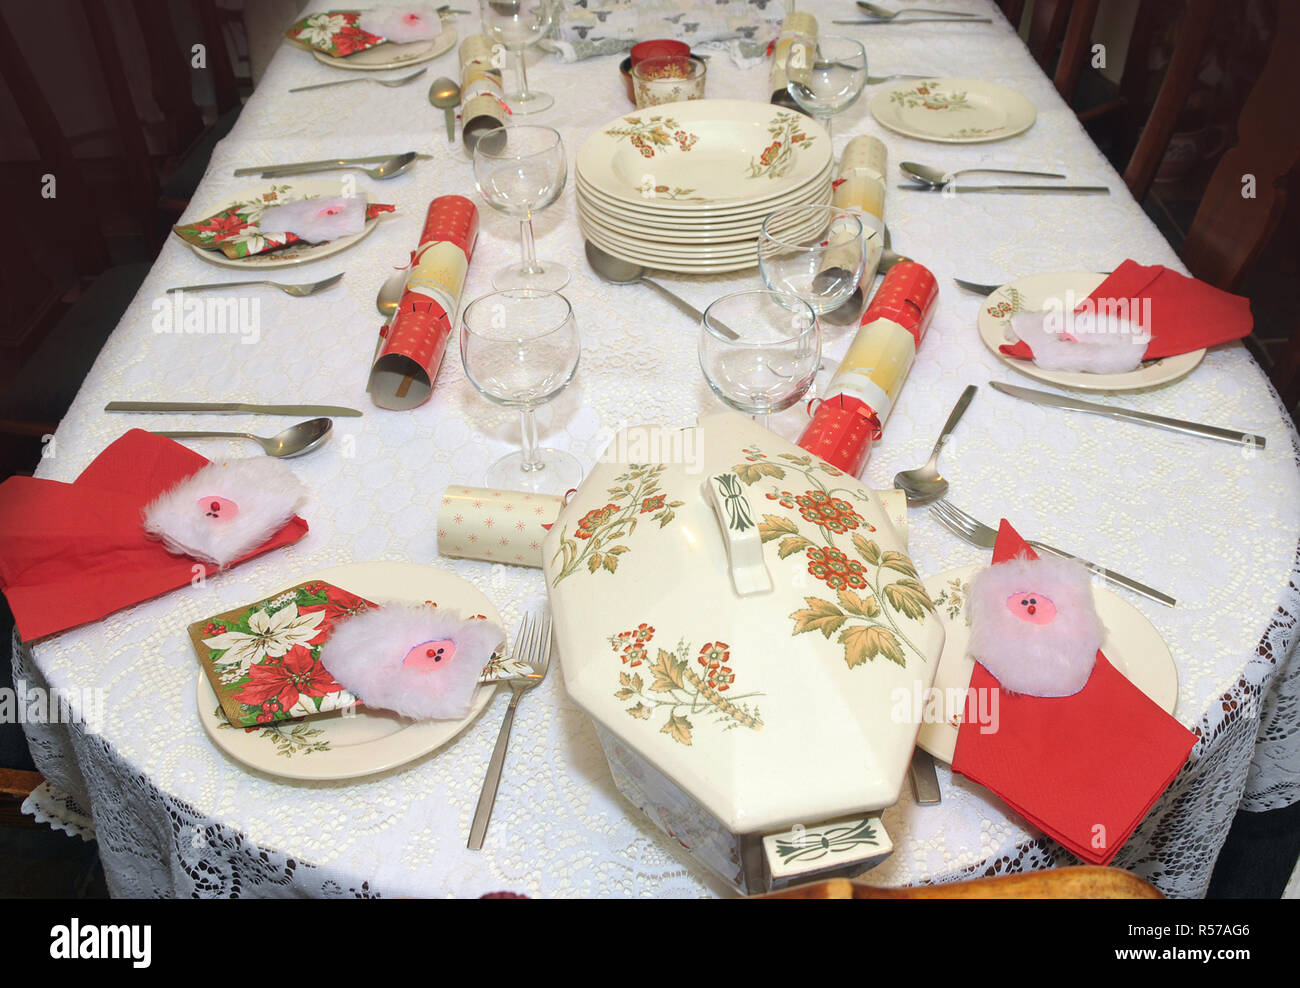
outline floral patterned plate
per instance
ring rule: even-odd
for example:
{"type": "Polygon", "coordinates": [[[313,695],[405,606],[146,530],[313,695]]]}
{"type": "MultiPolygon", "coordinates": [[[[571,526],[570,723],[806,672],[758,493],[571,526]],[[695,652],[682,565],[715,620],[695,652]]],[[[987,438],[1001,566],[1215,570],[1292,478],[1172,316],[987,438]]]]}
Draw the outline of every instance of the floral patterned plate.
{"type": "Polygon", "coordinates": [[[947,143],[975,143],[1005,139],[1023,132],[1032,126],[1036,117],[1035,107],[1028,99],[1013,90],[979,79],[944,78],[922,80],[898,85],[878,92],[869,103],[870,112],[880,124],[904,136],[947,143]]]}
{"type": "MultiPolygon", "coordinates": [[[[345,250],[362,240],[371,233],[381,220],[380,215],[368,219],[361,233],[317,244],[297,243],[277,250],[236,259],[228,257],[219,250],[210,249],[187,243],[188,247],[195,255],[212,264],[239,270],[265,270],[302,265],[329,257],[345,250]]],[[[200,212],[199,216],[208,216],[251,207],[264,208],[269,205],[314,197],[340,195],[340,184],[335,180],[295,180],[295,181],[251,188],[231,201],[200,212]]]]}
{"type": "Polygon", "coordinates": [[[1069,292],[1075,300],[1083,301],[1104,279],[1105,275],[1088,272],[1067,272],[1036,275],[1020,279],[995,291],[982,302],[978,318],[978,330],[985,345],[1008,366],[1029,376],[1058,386],[1098,392],[1127,391],[1164,385],[1183,377],[1198,366],[1207,351],[1202,349],[1143,363],[1135,370],[1119,374],[1100,374],[1040,369],[1033,361],[1010,356],[1001,352],[999,346],[1018,341],[1010,326],[1010,317],[1019,311],[1044,309],[1048,299],[1066,299],[1069,292]]]}
{"type": "Polygon", "coordinates": [[[434,39],[404,44],[386,43],[342,57],[337,57],[312,49],[311,54],[321,63],[331,67],[349,70],[376,71],[395,69],[431,61],[455,47],[457,40],[456,26],[444,24],[443,32],[434,39]]]}
{"type": "Polygon", "coordinates": [[[579,148],[576,168],[587,183],[615,201],[644,207],[643,189],[690,190],[675,199],[663,194],[656,202],[664,211],[687,213],[745,207],[785,195],[806,185],[824,170],[833,157],[828,136],[820,125],[799,113],[765,103],[736,100],[699,100],[659,105],[621,116],[598,128],[579,148]]]}
{"type": "MultiPolygon", "coordinates": [[[[244,729],[231,726],[223,714],[207,675],[200,669],[195,693],[201,722],[216,746],[244,765],[276,777],[301,780],[331,780],[361,777],[394,768],[434,751],[463,732],[490,701],[495,687],[491,685],[479,686],[468,717],[458,721],[413,721],[390,713],[368,710],[324,715],[305,720],[287,721],[265,728],[244,729]]],[[[341,587],[368,600],[432,601],[503,624],[500,614],[484,594],[457,576],[431,566],[406,563],[380,562],[343,565],[304,577],[305,581],[318,580],[341,587]]]]}
{"type": "MultiPolygon", "coordinates": [[[[984,567],[977,565],[948,570],[923,581],[946,635],[942,654],[930,692],[919,705],[922,721],[916,745],[949,764],[954,752],[967,689],[975,663],[967,652],[969,629],[965,612],[966,592],[971,578],[984,567]]],[[[1094,601],[1106,632],[1102,646],[1108,660],[1149,698],[1169,714],[1174,711],[1178,693],[1178,672],[1169,649],[1155,628],[1138,609],[1109,589],[1093,584],[1094,601]]]]}

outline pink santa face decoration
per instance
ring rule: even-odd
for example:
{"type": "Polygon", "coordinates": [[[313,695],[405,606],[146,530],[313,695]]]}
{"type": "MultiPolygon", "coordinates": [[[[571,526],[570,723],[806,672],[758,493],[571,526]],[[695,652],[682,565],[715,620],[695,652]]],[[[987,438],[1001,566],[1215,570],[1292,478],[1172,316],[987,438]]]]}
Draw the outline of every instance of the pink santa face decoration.
{"type": "Polygon", "coordinates": [[[1093,601],[1089,572],[1075,560],[1018,558],[989,566],[971,578],[967,599],[967,612],[970,619],[969,655],[981,663],[1009,692],[1045,697],[1069,696],[1081,690],[1089,679],[1105,632],[1093,601]]]}
{"type": "Polygon", "coordinates": [[[1049,624],[1056,618],[1057,610],[1052,600],[1040,592],[1028,591],[1014,593],[1007,597],[1005,604],[1007,609],[1017,618],[1028,623],[1041,626],[1049,624]]]}
{"type": "Polygon", "coordinates": [[[456,652],[456,644],[449,638],[422,642],[412,647],[406,654],[402,661],[404,667],[418,671],[433,671],[448,665],[456,652]]]}
{"type": "Polygon", "coordinates": [[[234,501],[224,497],[213,495],[198,498],[197,505],[204,517],[216,521],[228,521],[234,518],[238,513],[238,506],[234,501]]]}

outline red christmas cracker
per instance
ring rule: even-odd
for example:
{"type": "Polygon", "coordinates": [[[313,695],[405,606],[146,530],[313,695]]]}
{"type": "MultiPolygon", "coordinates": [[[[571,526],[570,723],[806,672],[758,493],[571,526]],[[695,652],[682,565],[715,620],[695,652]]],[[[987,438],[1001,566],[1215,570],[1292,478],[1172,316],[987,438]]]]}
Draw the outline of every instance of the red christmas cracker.
{"type": "Polygon", "coordinates": [[[429,205],[419,247],[414,252],[404,294],[390,323],[381,332],[382,342],[373,365],[367,390],[378,406],[399,411],[415,407],[428,399],[451,334],[478,229],[477,207],[469,199],[455,195],[436,198],[429,205]]]}
{"type": "Polygon", "coordinates": [[[932,273],[920,265],[906,260],[890,269],[864,315],[859,329],[827,389],[829,396],[813,410],[812,420],[801,435],[798,445],[839,468],[857,477],[869,458],[874,441],[878,439],[933,316],[937,294],[937,283],[932,273]]]}

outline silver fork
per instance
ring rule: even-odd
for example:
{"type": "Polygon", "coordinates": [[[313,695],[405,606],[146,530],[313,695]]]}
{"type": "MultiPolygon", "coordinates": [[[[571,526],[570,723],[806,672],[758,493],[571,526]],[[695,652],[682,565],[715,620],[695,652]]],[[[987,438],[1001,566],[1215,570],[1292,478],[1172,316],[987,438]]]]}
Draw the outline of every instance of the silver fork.
{"type": "Polygon", "coordinates": [[[998,285],[993,285],[981,284],[963,280],[958,278],[953,278],[954,282],[960,287],[967,291],[984,296],[988,296],[1003,286],[998,285]]]}
{"type": "Polygon", "coordinates": [[[874,76],[868,75],[866,79],[866,85],[875,85],[890,81],[901,80],[916,80],[936,77],[934,76],[907,74],[892,74],[881,76],[874,76]]]}
{"type": "Polygon", "coordinates": [[[243,281],[185,286],[178,286],[166,289],[166,293],[205,291],[252,286],[269,286],[295,297],[305,297],[327,289],[340,281],[345,275],[341,273],[316,282],[300,284],[286,284],[265,280],[243,281]]]}
{"type": "Polygon", "coordinates": [[[957,18],[971,18],[978,15],[951,10],[912,7],[894,11],[863,0],[858,0],[857,6],[873,16],[882,20],[893,20],[901,15],[914,14],[934,14],[957,18]]]}
{"type": "Polygon", "coordinates": [[[294,93],[357,83],[374,83],[389,88],[397,88],[405,85],[425,74],[428,68],[422,68],[417,71],[405,76],[392,79],[380,79],[367,76],[344,80],[303,86],[290,89],[289,92],[294,93]]]}
{"type": "MultiPolygon", "coordinates": [[[[935,517],[947,528],[959,537],[972,544],[990,550],[996,545],[997,531],[973,518],[944,499],[935,503],[932,508],[935,517]]],[[[1036,549],[1059,557],[1078,561],[1095,574],[1113,584],[1124,587],[1158,602],[1171,607],[1176,605],[1176,599],[1139,582],[1047,544],[1036,540],[1026,540],[1029,545],[1036,549]]]]}
{"type": "Polygon", "coordinates": [[[487,771],[473,821],[467,847],[474,850],[481,849],[491,816],[501,776],[516,708],[523,693],[539,685],[545,676],[548,667],[551,647],[551,616],[547,610],[526,616],[519,626],[513,654],[515,658],[530,665],[533,672],[507,680],[513,694],[506,712],[487,771]]]}
{"type": "MultiPolygon", "coordinates": [[[[981,284],[957,278],[952,280],[960,287],[967,291],[984,296],[987,296],[1000,289],[1002,285],[981,284]]],[[[1107,271],[1098,273],[1109,274],[1113,272],[1107,271]]]]}

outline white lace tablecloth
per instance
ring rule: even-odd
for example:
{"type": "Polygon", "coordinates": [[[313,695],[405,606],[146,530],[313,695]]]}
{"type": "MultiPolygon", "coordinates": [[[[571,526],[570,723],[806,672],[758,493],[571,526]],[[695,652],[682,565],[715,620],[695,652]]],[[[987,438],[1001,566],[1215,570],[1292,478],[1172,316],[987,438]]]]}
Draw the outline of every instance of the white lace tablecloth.
{"type": "MultiPolygon", "coordinates": [[[[422,149],[438,157],[387,183],[358,178],[359,187],[400,209],[355,249],[292,273],[287,281],[348,272],[340,287],[309,301],[262,294],[262,339],[154,334],[151,307],[165,289],[223,276],[172,238],[87,379],[38,474],[69,481],[125,429],[164,421],[103,413],[107,400],[206,399],[342,403],[367,410],[361,419],[337,419],[332,443],[292,465],[313,493],[304,540],[212,579],[15,653],[16,675],[30,684],[106,691],[102,734],[70,726],[28,727],[35,760],[49,780],[27,807],[56,826],[96,837],[114,895],[476,895],[504,888],[540,897],[721,895],[723,889],[614,791],[592,727],[554,674],[522,704],[485,850],[465,849],[470,820],[506,700],[502,695],[445,751],[396,771],[347,783],[294,783],[247,771],[213,747],[199,723],[187,623],[253,600],[328,565],[377,559],[435,563],[476,583],[513,623],[544,588],[540,571],[437,558],[434,514],[448,483],[479,483],[487,465],[517,443],[517,419],[475,394],[452,348],[429,404],[407,413],[371,407],[363,383],[378,324],[374,292],[414,245],[431,196],[474,191],[465,151],[446,142],[441,113],[426,103],[427,79],[399,90],[363,85],[292,95],[289,87],[339,78],[305,52],[285,47],[275,58],[231,135],[220,144],[186,219],[198,218],[250,185],[230,172],[248,164],[422,149]]],[[[1115,861],[1175,896],[1202,895],[1235,811],[1289,805],[1300,797],[1300,663],[1295,656],[1300,602],[1297,437],[1260,369],[1239,344],[1216,349],[1187,380],[1121,401],[1147,411],[1228,425],[1268,436],[1262,452],[1026,405],[983,387],[944,458],[954,501],[985,520],[1007,515],[1023,530],[1125,571],[1178,597],[1176,610],[1129,596],[1167,640],[1179,667],[1178,719],[1201,736],[1186,767],[1115,861]]],[[[987,282],[1051,270],[1109,270],[1126,257],[1183,268],[991,3],[952,3],[993,16],[992,25],[847,28],[867,43],[873,73],[915,72],[982,77],[1023,91],[1038,107],[1037,123],[1025,135],[993,145],[951,146],[903,139],[879,128],[862,100],[836,120],[837,147],[860,132],[882,136],[893,165],[908,158],[955,169],[981,163],[1058,164],[1075,181],[1110,185],[1109,198],[976,196],[955,199],[889,189],[886,214],[897,246],[931,267],[941,284],[938,314],[865,474],[877,487],[925,458],[942,421],[965,384],[1023,380],[984,349],[974,328],[980,299],[955,289],[952,276],[987,282]]],[[[696,328],[647,290],[601,285],[585,267],[572,188],[536,222],[539,254],[566,263],[585,348],[576,382],[539,415],[544,439],[592,463],[615,428],[627,422],[687,423],[717,406],[696,366],[696,328]]],[[[907,884],[1039,867],[1071,859],[979,787],[940,768],[943,804],[919,808],[907,795],[883,817],[897,851],[868,877],[878,884],[907,884]]],[[[566,65],[549,58],[533,65],[529,80],[558,99],[538,120],[560,129],[572,155],[589,132],[628,107],[613,56],[566,65]]],[[[914,560],[926,574],[987,559],[918,510],[911,515],[914,560]]],[[[486,209],[466,297],[489,291],[489,272],[518,253],[516,221],[486,209]]],[[[738,67],[719,55],[709,63],[710,96],[764,99],[767,66],[738,67]]],[[[675,287],[698,305],[757,278],[674,278],[675,287]]],[[[808,2],[824,25],[856,10],[847,0],[808,2]]],[[[852,332],[828,326],[827,367],[834,368],[852,332]]],[[[776,430],[795,437],[803,421],[797,408],[773,419],[776,430]]],[[[275,420],[243,418],[220,424],[265,433],[275,420]]],[[[208,455],[250,455],[248,446],[199,444],[208,455]]],[[[427,76],[456,75],[454,52],[433,63],[427,76]]],[[[173,429],[213,425],[211,418],[171,416],[173,429]]],[[[478,29],[473,16],[459,19],[462,37],[478,29]]]]}

